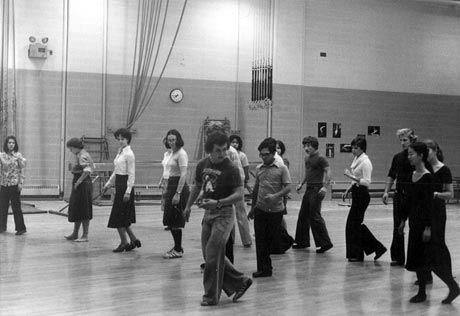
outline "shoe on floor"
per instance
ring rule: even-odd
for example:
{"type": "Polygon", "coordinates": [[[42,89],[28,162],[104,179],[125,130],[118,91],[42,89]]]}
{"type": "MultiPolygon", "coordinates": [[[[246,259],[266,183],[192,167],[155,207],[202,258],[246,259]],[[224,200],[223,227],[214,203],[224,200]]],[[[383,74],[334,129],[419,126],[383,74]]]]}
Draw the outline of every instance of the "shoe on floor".
{"type": "MultiPolygon", "coordinates": [[[[433,278],[432,278],[430,280],[429,278],[426,282],[426,286],[427,285],[433,284],[433,278]]],[[[418,287],[419,283],[420,285],[419,280],[416,280],[414,283],[414,285],[417,285],[418,287]]]]}
{"type": "Polygon", "coordinates": [[[85,238],[81,237],[83,238],[78,238],[73,241],[75,242],[88,242],[89,240],[86,236],[85,238]]]}
{"type": "Polygon", "coordinates": [[[252,274],[253,278],[267,277],[271,277],[272,276],[272,272],[270,271],[257,271],[252,274]]]}
{"type": "Polygon", "coordinates": [[[404,263],[402,263],[395,261],[393,261],[389,264],[392,266],[404,266],[404,263]]]}
{"type": "Polygon", "coordinates": [[[362,262],[365,260],[362,258],[348,258],[348,262],[362,262]]]}
{"type": "Polygon", "coordinates": [[[331,244],[329,245],[323,246],[316,250],[317,253],[323,253],[331,249],[334,246],[331,244]]]}
{"type": "Polygon", "coordinates": [[[170,251],[166,252],[163,256],[164,259],[172,259],[179,258],[183,257],[183,250],[181,251],[176,251],[173,247],[170,251]]]}
{"type": "Polygon", "coordinates": [[[22,235],[27,232],[26,229],[22,229],[24,230],[17,231],[16,234],[16,235],[20,236],[18,235],[22,235]]]}
{"type": "Polygon", "coordinates": [[[251,286],[253,282],[251,278],[249,278],[245,280],[243,284],[235,293],[235,294],[233,298],[233,302],[237,302],[237,300],[241,298],[245,293],[250,286],[251,286]]]}
{"type": "Polygon", "coordinates": [[[452,301],[460,295],[460,289],[457,284],[457,286],[454,288],[449,290],[449,293],[447,297],[442,302],[442,304],[451,304],[452,301]]]}
{"type": "Polygon", "coordinates": [[[375,252],[375,255],[374,260],[378,260],[387,250],[386,246],[385,248],[384,246],[383,248],[375,252]]]}
{"type": "Polygon", "coordinates": [[[217,304],[215,303],[210,302],[205,300],[204,300],[199,304],[202,306],[212,306],[217,304]]]}
{"type": "Polygon", "coordinates": [[[411,298],[409,302],[412,303],[420,303],[426,301],[426,294],[417,294],[417,295],[411,298]]]}
{"type": "Polygon", "coordinates": [[[77,237],[79,236],[76,236],[72,234],[70,235],[64,236],[64,238],[68,240],[74,241],[79,238],[77,237]]]}

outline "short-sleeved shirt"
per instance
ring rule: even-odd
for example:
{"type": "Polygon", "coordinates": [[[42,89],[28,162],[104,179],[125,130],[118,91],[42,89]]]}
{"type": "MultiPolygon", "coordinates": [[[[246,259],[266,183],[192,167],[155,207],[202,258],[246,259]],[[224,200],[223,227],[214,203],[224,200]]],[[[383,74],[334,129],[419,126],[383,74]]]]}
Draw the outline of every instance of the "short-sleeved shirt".
{"type": "Polygon", "coordinates": [[[114,160],[114,170],[108,181],[108,184],[115,185],[115,175],[128,175],[127,186],[126,193],[130,193],[134,185],[135,181],[135,156],[130,146],[129,145],[123,148],[120,148],[118,153],[114,160]]]}
{"type": "Polygon", "coordinates": [[[258,186],[258,192],[256,206],[259,209],[268,212],[281,212],[285,209],[283,196],[282,198],[281,196],[275,204],[268,204],[265,200],[266,194],[274,194],[281,191],[286,185],[291,183],[290,174],[288,168],[284,165],[280,165],[276,160],[270,165],[261,164],[256,167],[256,186],[258,186]]]}
{"type": "Polygon", "coordinates": [[[80,173],[85,172],[92,173],[93,172],[94,164],[94,163],[90,155],[86,150],[82,149],[76,156],[76,165],[74,165],[72,169],[72,173],[77,174],[82,174],[80,173]]]}
{"type": "Polygon", "coordinates": [[[324,170],[325,168],[329,167],[329,163],[324,157],[320,156],[318,151],[310,155],[305,158],[305,178],[308,186],[323,186],[324,170]]]}
{"type": "Polygon", "coordinates": [[[167,164],[172,154],[172,152],[171,150],[167,150],[164,154],[164,156],[162,162],[161,161],[163,168],[163,173],[162,175],[163,179],[168,179],[169,177],[169,171],[167,167],[167,164]]]}
{"type": "Polygon", "coordinates": [[[240,151],[238,151],[239,157],[243,168],[249,166],[249,164],[247,156],[244,152],[240,151]]]}
{"type": "Polygon", "coordinates": [[[183,167],[187,167],[188,165],[188,156],[186,152],[183,148],[180,148],[180,149],[173,153],[171,155],[169,159],[166,164],[166,167],[168,171],[169,175],[169,177],[180,177],[181,173],[180,168],[183,167]]]}
{"type": "Polygon", "coordinates": [[[197,164],[195,177],[196,185],[200,185],[203,195],[203,199],[215,199],[213,200],[223,199],[233,194],[242,183],[238,168],[226,157],[220,164],[213,164],[208,156],[197,164]]]}
{"type": "Polygon", "coordinates": [[[24,180],[24,177],[21,170],[25,168],[25,163],[26,159],[19,152],[15,152],[10,154],[3,152],[0,155],[0,181],[2,186],[12,186],[22,184],[24,180]]]}
{"type": "Polygon", "coordinates": [[[408,185],[412,183],[412,175],[414,168],[410,164],[408,157],[408,150],[403,150],[403,151],[395,155],[392,160],[391,166],[388,173],[388,177],[392,178],[392,179],[396,180],[396,190],[401,192],[406,190],[408,185]]]}

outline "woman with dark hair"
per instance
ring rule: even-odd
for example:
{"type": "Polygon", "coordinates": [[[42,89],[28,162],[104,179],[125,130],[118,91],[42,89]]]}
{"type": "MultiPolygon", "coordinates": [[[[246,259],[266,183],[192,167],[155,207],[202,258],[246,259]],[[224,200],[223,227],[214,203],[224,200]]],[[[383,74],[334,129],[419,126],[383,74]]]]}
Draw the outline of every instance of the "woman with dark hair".
{"type": "MultiPolygon", "coordinates": [[[[452,274],[452,269],[451,256],[445,241],[446,217],[446,203],[445,201],[453,197],[453,192],[452,177],[450,169],[443,163],[444,158],[441,150],[438,144],[432,140],[426,140],[425,143],[428,148],[428,160],[433,170],[434,185],[432,221],[431,226],[431,242],[430,253],[432,256],[429,261],[431,270],[449,287],[449,295],[441,302],[444,304],[450,304],[460,293],[459,287],[452,274]]],[[[427,281],[432,280],[431,274],[427,274],[427,281]]]]}
{"type": "Polygon", "coordinates": [[[66,144],[70,151],[76,158],[76,162],[72,167],[71,171],[73,175],[72,188],[69,204],[68,221],[74,223],[74,230],[70,235],[64,236],[67,240],[71,240],[77,242],[88,242],[89,222],[93,218],[92,210],[92,184],[90,175],[93,171],[94,164],[92,159],[88,152],[84,149],[84,145],[81,139],[77,138],[71,138],[66,144]],[[83,234],[81,238],[78,237],[81,224],[83,227],[83,234]]]}
{"type": "Polygon", "coordinates": [[[409,218],[409,232],[407,256],[406,267],[407,270],[416,272],[419,285],[418,294],[410,299],[410,303],[418,303],[426,300],[426,294],[425,290],[427,281],[428,269],[428,252],[432,234],[431,230],[432,222],[433,201],[434,189],[434,181],[433,176],[430,171],[431,167],[428,163],[428,148],[426,144],[421,142],[414,142],[408,146],[408,158],[411,165],[415,167],[415,171],[412,173],[411,182],[408,187],[408,195],[410,206],[409,213],[404,216],[399,226],[399,233],[403,234],[405,223],[405,219],[409,218]]]}
{"type": "Polygon", "coordinates": [[[120,147],[117,155],[114,161],[114,171],[105,185],[103,189],[104,193],[110,187],[115,186],[115,196],[108,224],[108,228],[116,228],[119,234],[120,240],[119,246],[112,251],[117,252],[130,251],[137,247],[141,247],[141,242],[137,239],[132,230],[131,224],[136,223],[135,208],[134,199],[135,195],[133,187],[135,180],[135,157],[130,145],[132,134],[128,129],[122,128],[114,132],[114,136],[118,141],[120,147]],[[130,242],[127,241],[127,233],[129,236],[130,242]]]}
{"type": "Polygon", "coordinates": [[[366,152],[367,148],[366,138],[358,137],[351,141],[352,152],[354,156],[350,169],[344,169],[344,175],[353,181],[350,186],[343,194],[342,199],[345,200],[350,191],[352,195],[352,202],[346,224],[346,257],[349,262],[364,261],[364,254],[369,255],[375,252],[374,260],[379,259],[387,250],[382,243],[378,241],[363,222],[365,213],[370,201],[370,197],[368,188],[371,182],[372,170],[372,164],[366,152]]]}
{"type": "Polygon", "coordinates": [[[3,151],[0,155],[0,182],[1,186],[0,193],[0,233],[6,232],[7,226],[7,219],[10,202],[13,212],[15,224],[16,235],[21,235],[26,233],[26,228],[21,207],[20,196],[24,180],[23,169],[25,168],[26,160],[19,151],[19,147],[16,138],[13,136],[7,136],[3,145],[3,151]]]}
{"type": "Polygon", "coordinates": [[[167,181],[166,191],[163,195],[164,204],[163,223],[171,232],[174,242],[174,247],[163,255],[163,258],[170,259],[180,258],[183,256],[182,239],[182,229],[185,225],[185,220],[182,214],[189,195],[189,188],[186,182],[188,163],[188,156],[185,150],[183,149],[184,143],[180,133],[174,129],[170,129],[166,135],[166,141],[171,150],[170,156],[165,165],[166,171],[169,177],[167,181]]]}

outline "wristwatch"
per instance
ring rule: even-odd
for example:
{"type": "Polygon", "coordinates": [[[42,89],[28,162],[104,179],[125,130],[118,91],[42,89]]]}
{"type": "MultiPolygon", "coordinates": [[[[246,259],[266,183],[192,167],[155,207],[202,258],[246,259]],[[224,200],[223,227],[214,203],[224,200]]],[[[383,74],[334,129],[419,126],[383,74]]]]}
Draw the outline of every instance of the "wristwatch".
{"type": "Polygon", "coordinates": [[[216,204],[216,208],[219,208],[217,209],[221,208],[221,204],[219,199],[218,199],[216,204]]]}

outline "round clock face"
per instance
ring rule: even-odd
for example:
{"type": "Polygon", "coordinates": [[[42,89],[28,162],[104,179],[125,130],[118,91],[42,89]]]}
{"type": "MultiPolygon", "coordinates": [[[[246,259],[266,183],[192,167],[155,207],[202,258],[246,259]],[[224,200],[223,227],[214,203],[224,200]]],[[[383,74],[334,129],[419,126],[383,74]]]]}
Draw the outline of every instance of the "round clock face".
{"type": "Polygon", "coordinates": [[[179,89],[173,89],[170,93],[170,98],[173,102],[178,103],[182,101],[183,97],[183,92],[179,89]]]}

